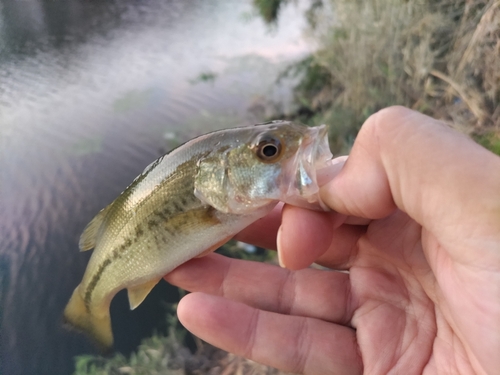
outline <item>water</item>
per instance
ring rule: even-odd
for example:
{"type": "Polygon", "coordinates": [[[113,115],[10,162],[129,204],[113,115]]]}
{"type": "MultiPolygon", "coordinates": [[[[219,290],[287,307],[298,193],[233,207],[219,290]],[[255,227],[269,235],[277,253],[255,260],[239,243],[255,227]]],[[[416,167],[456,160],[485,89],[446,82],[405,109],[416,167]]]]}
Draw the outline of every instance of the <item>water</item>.
{"type": "MultiPolygon", "coordinates": [[[[81,278],[90,253],[78,253],[77,242],[83,227],[99,210],[114,199],[146,165],[176,144],[206,131],[260,121],[269,113],[264,98],[287,104],[290,98],[289,88],[274,86],[275,77],[284,65],[308,52],[307,43],[300,37],[303,19],[301,6],[285,8],[277,31],[270,32],[259,19],[247,16],[253,9],[248,1],[159,0],[135,1],[24,0],[20,1],[0,0],[0,374],[70,374],[74,368],[73,357],[78,354],[96,352],[84,337],[64,331],[60,326],[61,314],[65,304],[81,278]],[[203,75],[216,79],[200,80],[203,75]]],[[[112,317],[117,349],[127,354],[157,326],[161,329],[164,318],[163,300],[175,300],[175,291],[163,282],[137,310],[130,312],[124,294],[117,296],[112,305],[112,317]]]]}

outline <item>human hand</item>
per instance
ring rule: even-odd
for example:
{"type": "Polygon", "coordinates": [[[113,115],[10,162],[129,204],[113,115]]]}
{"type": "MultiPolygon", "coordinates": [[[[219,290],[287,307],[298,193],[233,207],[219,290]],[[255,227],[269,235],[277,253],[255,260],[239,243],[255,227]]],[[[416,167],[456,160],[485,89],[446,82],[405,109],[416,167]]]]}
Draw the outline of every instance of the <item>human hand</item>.
{"type": "Polygon", "coordinates": [[[500,158],[435,120],[404,108],[396,107],[381,111],[369,118],[359,133],[347,162],[339,174],[322,188],[321,197],[335,211],[324,213],[285,206],[282,215],[276,210],[241,233],[238,239],[271,248],[277,245],[280,261],[287,269],[265,264],[228,259],[215,254],[186,263],[165,277],[170,282],[193,292],[182,299],[178,308],[179,320],[193,333],[218,347],[286,371],[310,374],[422,374],[498,374],[500,367],[500,158]],[[307,268],[313,262],[350,273],[307,268]]]}

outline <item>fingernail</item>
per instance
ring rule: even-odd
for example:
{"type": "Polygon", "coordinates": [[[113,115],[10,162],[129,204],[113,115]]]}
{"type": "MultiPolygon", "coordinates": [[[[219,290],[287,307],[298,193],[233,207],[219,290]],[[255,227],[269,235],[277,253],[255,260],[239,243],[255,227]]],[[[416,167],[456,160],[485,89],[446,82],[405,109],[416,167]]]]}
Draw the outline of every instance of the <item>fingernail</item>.
{"type": "Polygon", "coordinates": [[[278,230],[277,237],[277,248],[278,260],[280,267],[285,268],[287,268],[286,267],[283,262],[282,258],[281,245],[281,241],[282,227],[280,226],[278,230]]]}

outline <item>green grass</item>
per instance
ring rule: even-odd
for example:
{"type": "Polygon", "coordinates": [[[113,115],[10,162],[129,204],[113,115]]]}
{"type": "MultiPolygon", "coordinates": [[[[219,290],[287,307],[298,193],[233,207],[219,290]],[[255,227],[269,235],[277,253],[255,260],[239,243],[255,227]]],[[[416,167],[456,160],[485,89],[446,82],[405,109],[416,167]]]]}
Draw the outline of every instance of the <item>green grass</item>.
{"type": "Polygon", "coordinates": [[[488,133],[474,136],[474,139],[480,144],[494,153],[500,156],[500,132],[493,132],[493,131],[488,133]]]}
{"type": "Polygon", "coordinates": [[[75,360],[75,370],[74,375],[117,375],[121,374],[138,375],[161,375],[219,374],[284,375],[284,373],[272,368],[242,358],[223,351],[203,342],[195,338],[196,349],[193,353],[182,343],[187,331],[180,329],[174,314],[169,316],[171,327],[168,335],[164,336],[156,334],[144,340],[135,353],[128,357],[118,354],[106,359],[100,356],[84,355],[78,356],[75,360]]]}

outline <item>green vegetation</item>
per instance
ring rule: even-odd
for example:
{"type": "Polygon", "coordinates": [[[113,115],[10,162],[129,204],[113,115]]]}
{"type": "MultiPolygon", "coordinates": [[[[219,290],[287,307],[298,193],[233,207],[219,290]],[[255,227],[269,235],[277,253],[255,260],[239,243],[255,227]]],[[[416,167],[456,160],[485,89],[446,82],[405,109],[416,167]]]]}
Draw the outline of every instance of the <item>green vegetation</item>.
{"type": "Polygon", "coordinates": [[[500,132],[496,132],[496,133],[492,131],[493,132],[488,132],[483,134],[479,134],[475,135],[475,140],[480,144],[491,151],[498,155],[500,155],[500,132]]]}
{"type": "Polygon", "coordinates": [[[277,19],[281,6],[288,2],[288,0],[253,0],[254,6],[261,17],[269,24],[275,23],[277,19]]]}
{"type": "Polygon", "coordinates": [[[172,335],[165,337],[155,335],[151,338],[145,340],[140,346],[137,354],[133,353],[129,360],[120,354],[110,359],[90,356],[80,356],[77,361],[75,375],[175,375],[230,374],[279,375],[284,373],[279,371],[222,351],[198,340],[198,349],[194,354],[178,342],[172,335]]]}
{"type": "Polygon", "coordinates": [[[209,71],[205,72],[200,73],[196,78],[195,78],[190,81],[192,84],[203,83],[214,83],[217,77],[217,74],[213,72],[209,71]]]}
{"type": "Polygon", "coordinates": [[[97,375],[120,374],[149,375],[157,374],[176,375],[186,374],[185,369],[205,371],[208,362],[209,346],[200,344],[200,349],[197,353],[193,354],[180,343],[185,335],[186,331],[178,329],[178,323],[175,314],[175,304],[167,316],[169,327],[169,334],[166,336],[155,334],[150,338],[145,339],[139,347],[137,353],[134,353],[128,358],[119,353],[109,358],[99,356],[83,355],[76,358],[76,368],[75,375],[97,375]]]}
{"type": "Polygon", "coordinates": [[[277,257],[275,252],[251,246],[253,248],[250,252],[241,245],[243,244],[236,241],[232,240],[227,243],[217,250],[217,254],[218,253],[231,258],[247,260],[268,262],[272,261],[277,257]]]}
{"type": "Polygon", "coordinates": [[[267,367],[223,351],[212,346],[194,337],[196,348],[193,354],[184,344],[184,339],[189,333],[181,327],[175,315],[176,305],[172,305],[167,317],[167,322],[169,326],[169,332],[167,336],[155,334],[150,338],[144,339],[137,351],[128,358],[119,353],[109,358],[100,356],[82,355],[75,358],[75,375],[174,375],[229,374],[270,375],[284,375],[284,373],[272,368],[267,367]]]}

